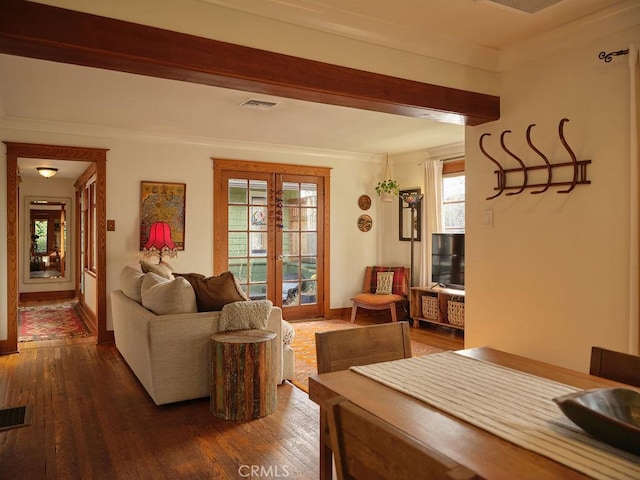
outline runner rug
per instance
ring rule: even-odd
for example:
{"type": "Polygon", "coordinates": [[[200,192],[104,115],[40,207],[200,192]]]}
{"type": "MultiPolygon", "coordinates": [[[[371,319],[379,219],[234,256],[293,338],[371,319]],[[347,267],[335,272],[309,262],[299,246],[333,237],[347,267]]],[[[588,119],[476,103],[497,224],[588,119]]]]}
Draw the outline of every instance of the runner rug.
{"type": "MultiPolygon", "coordinates": [[[[293,384],[304,391],[308,393],[308,377],[317,374],[316,352],[315,345],[315,333],[341,329],[358,328],[364,325],[353,324],[348,321],[340,320],[311,320],[313,321],[295,322],[290,322],[295,331],[295,337],[291,345],[294,351],[294,379],[291,380],[293,384]]],[[[411,339],[412,353],[414,357],[443,352],[443,350],[411,339]]]]}
{"type": "Polygon", "coordinates": [[[77,302],[53,305],[26,307],[21,307],[19,311],[18,340],[21,342],[36,341],[90,336],[91,332],[84,322],[77,302]]]}

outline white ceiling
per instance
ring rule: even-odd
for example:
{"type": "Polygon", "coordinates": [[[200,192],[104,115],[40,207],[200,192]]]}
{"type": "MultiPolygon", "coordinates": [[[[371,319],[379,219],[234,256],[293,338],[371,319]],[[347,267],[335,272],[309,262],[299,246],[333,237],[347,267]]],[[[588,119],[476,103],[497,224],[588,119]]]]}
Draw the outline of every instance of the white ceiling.
{"type": "Polygon", "coordinates": [[[18,158],[18,165],[21,177],[40,177],[36,167],[50,167],[57,168],[58,171],[52,179],[68,179],[75,180],[90,166],[91,162],[58,160],[54,160],[31,158],[18,158]]]}
{"type": "MultiPolygon", "coordinates": [[[[224,140],[262,143],[366,154],[401,153],[464,141],[462,126],[386,114],[253,94],[232,90],[5,55],[0,56],[0,120],[40,126],[77,129],[100,127],[119,133],[164,136],[206,143],[224,140]],[[277,102],[277,106],[269,110],[241,109],[238,105],[250,98],[277,102]]],[[[491,4],[491,0],[197,0],[200,4],[205,3],[327,32],[393,47],[433,54],[424,50],[439,43],[468,50],[479,49],[500,50],[585,17],[604,14],[615,5],[633,3],[628,0],[563,0],[535,14],[527,14],[491,4]]],[[[66,7],[75,0],[41,1],[66,7]]],[[[178,8],[183,0],[164,0],[178,8]]],[[[514,0],[529,4],[547,0],[514,0]]]]}

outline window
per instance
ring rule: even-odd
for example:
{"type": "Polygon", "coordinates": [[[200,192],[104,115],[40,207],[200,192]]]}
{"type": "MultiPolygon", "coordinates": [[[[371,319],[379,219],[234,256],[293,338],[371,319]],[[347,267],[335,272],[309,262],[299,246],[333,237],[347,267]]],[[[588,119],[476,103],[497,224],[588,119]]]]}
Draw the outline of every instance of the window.
{"type": "Polygon", "coordinates": [[[35,236],[34,245],[34,253],[47,253],[48,225],[48,220],[34,220],[34,238],[35,236]]]}
{"type": "Polygon", "coordinates": [[[451,162],[445,163],[443,170],[443,194],[442,219],[445,232],[458,232],[463,233],[465,230],[465,184],[464,159],[451,162]]]}

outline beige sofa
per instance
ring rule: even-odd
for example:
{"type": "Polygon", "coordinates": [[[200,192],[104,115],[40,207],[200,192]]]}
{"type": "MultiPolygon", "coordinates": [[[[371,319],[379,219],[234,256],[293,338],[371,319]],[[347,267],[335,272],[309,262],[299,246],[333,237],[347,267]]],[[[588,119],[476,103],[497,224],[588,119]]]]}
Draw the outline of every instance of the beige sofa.
{"type": "MultiPolygon", "coordinates": [[[[177,313],[157,315],[126,295],[120,289],[111,293],[112,315],[116,347],[153,400],[157,405],[210,396],[210,363],[209,352],[211,335],[218,332],[221,312],[177,313]]],[[[283,322],[281,308],[273,307],[265,329],[276,332],[278,345],[282,345],[277,363],[276,380],[280,383],[293,377],[294,353],[289,345],[283,345],[282,334],[283,322]]]]}

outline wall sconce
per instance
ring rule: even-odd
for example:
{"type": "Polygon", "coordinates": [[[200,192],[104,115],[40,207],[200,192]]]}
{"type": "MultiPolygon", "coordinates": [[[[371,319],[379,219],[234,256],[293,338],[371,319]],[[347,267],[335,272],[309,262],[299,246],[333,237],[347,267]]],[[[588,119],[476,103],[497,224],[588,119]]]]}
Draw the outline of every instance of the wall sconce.
{"type": "Polygon", "coordinates": [[[40,175],[46,178],[50,178],[54,176],[57,172],[58,170],[57,168],[47,167],[37,167],[36,169],[40,175]]]}
{"type": "Polygon", "coordinates": [[[162,261],[162,256],[166,255],[172,258],[177,257],[177,249],[171,238],[171,229],[169,224],[165,222],[155,222],[150,226],[149,239],[142,250],[145,257],[152,256],[159,256],[159,265],[162,261]]]}

